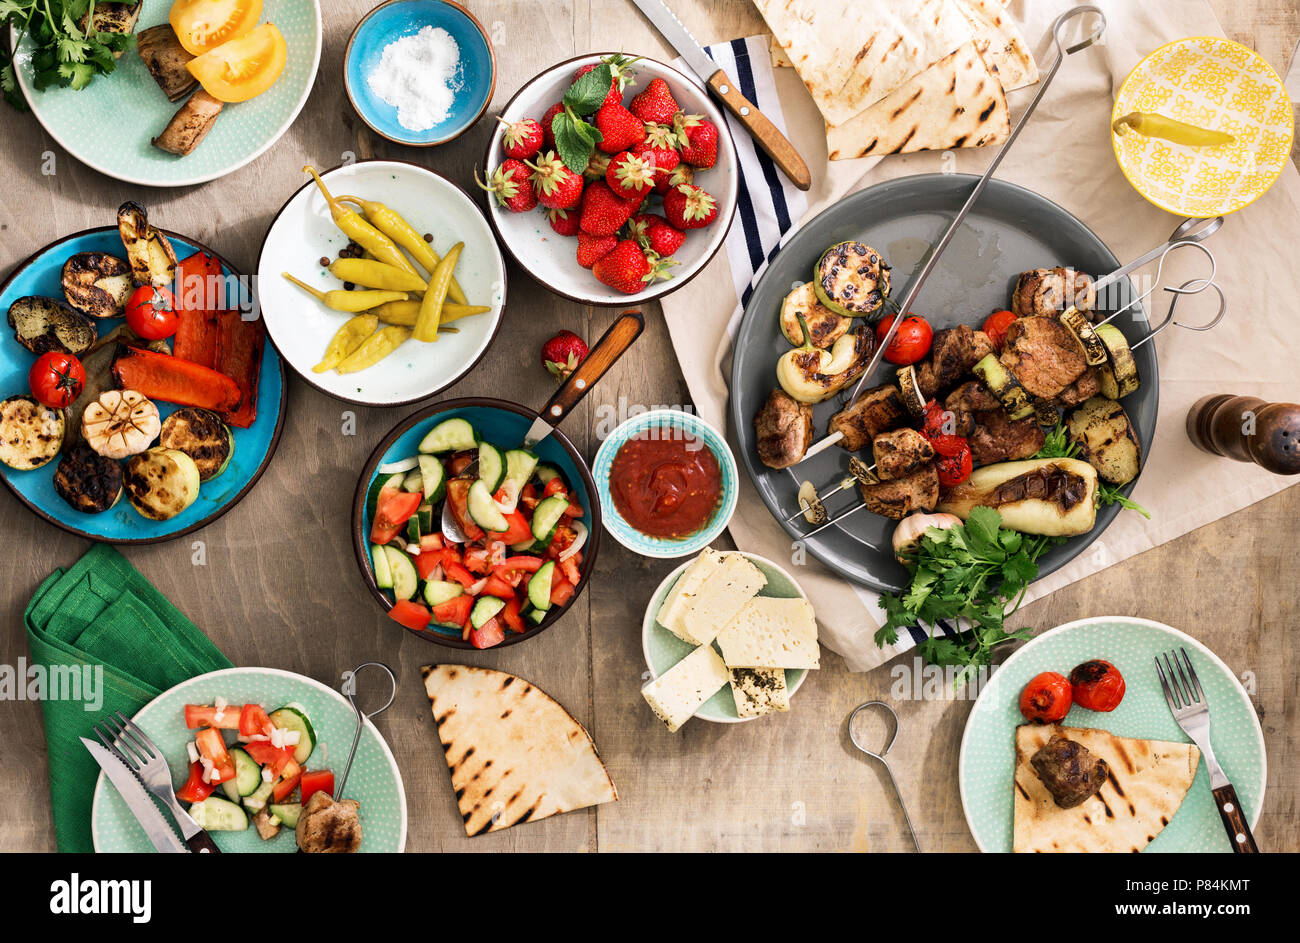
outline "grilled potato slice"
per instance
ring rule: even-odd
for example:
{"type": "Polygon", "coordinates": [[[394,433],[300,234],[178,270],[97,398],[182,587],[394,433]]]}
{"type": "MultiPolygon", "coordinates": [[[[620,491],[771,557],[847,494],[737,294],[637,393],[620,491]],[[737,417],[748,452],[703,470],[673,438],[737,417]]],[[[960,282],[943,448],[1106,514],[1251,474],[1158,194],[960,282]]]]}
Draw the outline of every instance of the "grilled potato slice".
{"type": "Polygon", "coordinates": [[[66,261],[62,271],[62,282],[65,298],[73,308],[93,318],[100,319],[121,317],[134,286],[131,267],[122,259],[100,252],[81,252],[73,255],[66,261]]]}
{"type": "Polygon", "coordinates": [[[147,212],[143,206],[133,201],[128,201],[120,206],[118,212],[119,233],[126,251],[134,282],[137,286],[148,285],[163,287],[170,285],[175,277],[177,258],[175,251],[167,237],[149,224],[147,212]]]}
{"type": "Polygon", "coordinates": [[[170,520],[184,511],[197,499],[200,487],[199,471],[188,455],[176,450],[157,447],[131,457],[125,465],[124,483],[128,499],[133,507],[144,517],[158,521],[170,520]]]}
{"type": "Polygon", "coordinates": [[[44,466],[59,453],[63,443],[66,427],[66,419],[62,410],[45,407],[30,395],[14,395],[0,402],[0,461],[16,470],[28,470],[44,466]]]}
{"type": "Polygon", "coordinates": [[[1112,484],[1123,485],[1134,479],[1141,469],[1141,448],[1126,412],[1119,403],[1103,396],[1094,396],[1070,411],[1067,418],[1067,427],[1071,440],[1079,446],[1079,456],[1095,468],[1102,479],[1112,484]]]}
{"type": "Polygon", "coordinates": [[[101,513],[113,507],[120,498],[123,490],[123,478],[120,464],[115,460],[99,455],[84,443],[77,443],[66,450],[56,470],[53,482],[55,490],[73,508],[84,513],[101,513]]]}
{"type": "Polygon", "coordinates": [[[220,475],[228,466],[234,451],[234,440],[231,430],[215,412],[197,407],[185,407],[176,410],[163,422],[159,444],[163,447],[180,451],[190,456],[199,470],[200,480],[206,482],[220,475]]]}
{"type": "Polygon", "coordinates": [[[91,319],[64,303],[55,299],[33,296],[18,298],[10,307],[8,313],[8,323],[14,331],[15,339],[24,347],[37,355],[54,351],[80,356],[93,346],[97,338],[97,327],[91,319]]]}

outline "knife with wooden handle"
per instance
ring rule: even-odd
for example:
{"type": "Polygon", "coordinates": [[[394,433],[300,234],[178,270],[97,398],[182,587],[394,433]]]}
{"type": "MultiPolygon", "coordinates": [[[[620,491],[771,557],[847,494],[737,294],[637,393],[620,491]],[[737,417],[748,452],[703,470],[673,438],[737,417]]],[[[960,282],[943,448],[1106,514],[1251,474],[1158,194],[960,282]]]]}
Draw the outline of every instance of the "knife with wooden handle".
{"type": "Polygon", "coordinates": [[[787,137],[751,102],[743,95],[723,70],[718,67],[670,9],[660,0],[632,0],[635,4],[684,60],[688,66],[730,113],[743,125],[759,146],[799,190],[808,190],[811,184],[809,168],[787,137]]]}

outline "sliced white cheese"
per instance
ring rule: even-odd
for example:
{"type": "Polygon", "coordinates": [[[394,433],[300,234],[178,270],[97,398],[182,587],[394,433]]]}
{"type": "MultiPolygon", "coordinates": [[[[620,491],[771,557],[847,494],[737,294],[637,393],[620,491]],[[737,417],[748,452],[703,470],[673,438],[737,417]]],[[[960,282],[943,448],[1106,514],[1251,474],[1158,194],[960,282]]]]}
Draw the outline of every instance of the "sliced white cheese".
{"type": "Polygon", "coordinates": [[[748,601],[717,636],[717,642],[726,665],[732,668],[819,668],[819,655],[816,621],[812,607],[806,600],[799,598],[758,597],[748,601]]]}
{"type": "Polygon", "coordinates": [[[683,619],[704,583],[721,565],[722,555],[707,547],[684,571],[662,604],[656,618],[657,622],[685,641],[692,642],[684,633],[683,619]]]}
{"type": "Polygon", "coordinates": [[[705,702],[730,681],[730,673],[720,657],[710,644],[699,647],[659,677],[642,687],[642,695],[656,715],[674,732],[695,714],[705,702]]]}
{"type": "Polygon", "coordinates": [[[766,577],[754,564],[739,553],[726,554],[720,567],[704,582],[682,619],[682,637],[693,644],[709,645],[748,601],[754,598],[766,583],[766,577]]]}
{"type": "Polygon", "coordinates": [[[748,668],[738,668],[731,671],[731,684],[738,716],[743,718],[759,716],[773,711],[789,711],[790,704],[784,669],[748,668]]]}

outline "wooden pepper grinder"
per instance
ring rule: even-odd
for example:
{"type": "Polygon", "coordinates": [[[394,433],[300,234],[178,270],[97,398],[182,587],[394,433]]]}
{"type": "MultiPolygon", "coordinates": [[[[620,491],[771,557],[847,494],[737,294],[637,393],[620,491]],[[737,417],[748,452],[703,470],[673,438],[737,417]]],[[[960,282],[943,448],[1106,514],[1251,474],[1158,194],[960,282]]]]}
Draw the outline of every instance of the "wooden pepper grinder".
{"type": "Polygon", "coordinates": [[[1229,457],[1238,461],[1253,462],[1272,472],[1285,475],[1300,474],[1300,405],[1291,403],[1269,403],[1257,397],[1226,394],[1205,396],[1193,405],[1187,416],[1186,427],[1190,439],[1199,448],[1212,454],[1229,457]]]}

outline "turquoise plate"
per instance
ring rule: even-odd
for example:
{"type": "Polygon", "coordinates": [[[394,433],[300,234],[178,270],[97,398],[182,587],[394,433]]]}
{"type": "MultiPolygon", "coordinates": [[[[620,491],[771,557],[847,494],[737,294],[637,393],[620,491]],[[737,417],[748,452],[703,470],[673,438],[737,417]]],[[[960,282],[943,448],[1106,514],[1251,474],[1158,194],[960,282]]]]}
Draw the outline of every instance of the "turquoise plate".
{"type": "MultiPolygon", "coordinates": [[[[246,429],[234,428],[234,451],[228,468],[219,476],[203,484],[193,505],[169,521],[152,521],[138,514],[124,497],[112,509],[96,515],[75,510],[54,490],[53,480],[59,457],[37,469],[22,471],[0,464],[0,476],[15,495],[35,513],[72,534],[113,543],[150,543],[171,539],[201,528],[229,510],[252,488],[267,467],[279,441],[285,413],[287,393],[281,362],[271,342],[264,345],[258,392],[258,413],[253,425],[246,429]]],[[[86,251],[104,251],[122,257],[125,253],[116,227],[105,227],[62,238],[46,247],[18,267],[0,287],[0,312],[5,312],[15,300],[28,294],[63,299],[60,279],[63,264],[70,255],[86,251]]],[[[6,331],[0,335],[0,398],[29,391],[27,375],[36,358],[6,331]]],[[[216,254],[199,243],[166,231],[180,259],[198,251],[216,254]]],[[[97,323],[101,337],[124,322],[120,319],[110,319],[97,323]]],[[[165,419],[177,406],[157,400],[160,415],[165,419]]],[[[225,275],[239,277],[232,267],[222,259],[225,275]]]]}
{"type": "MultiPolygon", "coordinates": [[[[649,673],[643,680],[647,682],[659,676],[693,651],[695,647],[685,642],[657,621],[656,616],[664,600],[692,561],[687,561],[670,573],[659,586],[652,597],[644,615],[642,631],[642,647],[649,673]]],[[[769,580],[758,595],[779,598],[807,597],[790,574],[771,561],[754,554],[741,553],[756,565],[769,580]]],[[[714,694],[694,716],[699,719],[722,723],[740,723],[759,718],[739,718],[729,684],[714,694]]],[[[786,669],[786,686],[792,698],[807,676],[807,669],[786,669]]]]}
{"type": "MultiPolygon", "coordinates": [[[[18,82],[37,119],[53,139],[81,162],[111,177],[146,186],[188,186],[219,178],[253,161],[273,145],[295,120],[311,91],[320,61],[322,30],[318,0],[265,0],[262,22],[273,22],[284,36],[288,49],[287,66],[273,87],[249,101],[226,105],[207,137],[192,153],[182,158],[153,147],[150,139],[160,134],[185,99],[171,103],[153,80],[132,42],[119,59],[114,73],[96,76],[85,89],[49,88],[39,92],[32,86],[32,43],[26,38],[18,47],[16,59],[18,82]]],[[[168,21],[169,2],[150,0],[143,9],[136,32],[168,21]]]]}
{"type": "MultiPolygon", "coordinates": [[[[269,711],[290,704],[300,706],[318,735],[318,744],[305,766],[309,769],[329,769],[341,777],[355,731],[356,715],[350,703],[337,691],[311,678],[273,668],[246,667],[214,671],[178,684],[144,706],[133,719],[166,755],[177,787],[186,780],[188,767],[186,744],[194,738],[183,722],[185,704],[212,704],[218,696],[233,704],[257,702],[269,711]]],[[[396,853],[404,850],[407,830],[407,808],[402,778],[390,749],[371,722],[366,719],[355,759],[345,785],[345,798],[359,800],[363,838],[361,852],[396,853]]],[[[117,792],[101,773],[96,783],[91,814],[92,839],[97,853],[153,853],[153,846],[117,792]]],[[[209,832],[222,852],[292,853],[297,849],[292,830],[284,829],[274,838],[263,842],[251,826],[243,832],[209,832]]]]}
{"type": "MultiPolygon", "coordinates": [[[[1047,670],[1067,675],[1075,665],[1096,657],[1112,662],[1126,678],[1126,696],[1114,712],[1100,713],[1073,706],[1063,723],[1069,726],[1105,729],[1118,736],[1188,742],[1166,704],[1153,661],[1157,654],[1186,647],[1209,704],[1213,750],[1248,812],[1252,828],[1258,819],[1265,791],[1266,759],[1262,730],[1250,699],[1231,670],[1204,645],[1180,631],[1151,620],[1120,616],[1084,619],[1051,629],[1018,649],[992,674],[970,714],[960,748],[959,783],[966,820],[980,849],[987,852],[1012,851],[1014,730],[1024,720],[1018,709],[1019,692],[1032,677],[1047,670]]],[[[1144,849],[1155,852],[1231,852],[1228,839],[1212,797],[1203,761],[1187,794],[1169,825],[1144,849]]]]}

